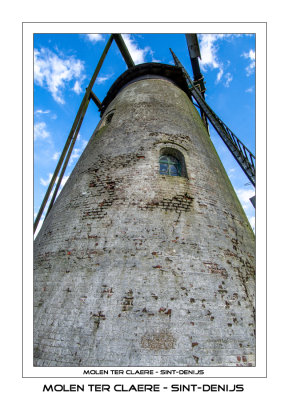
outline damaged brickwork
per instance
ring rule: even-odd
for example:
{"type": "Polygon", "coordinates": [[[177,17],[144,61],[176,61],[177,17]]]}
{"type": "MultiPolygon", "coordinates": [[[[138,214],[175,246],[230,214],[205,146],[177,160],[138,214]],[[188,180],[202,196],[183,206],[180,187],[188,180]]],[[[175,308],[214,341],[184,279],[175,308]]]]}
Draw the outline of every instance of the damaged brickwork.
{"type": "Polygon", "coordinates": [[[123,88],[110,104],[36,238],[34,246],[34,366],[255,366],[255,238],[248,221],[198,114],[187,95],[171,81],[154,78],[134,82],[123,88]],[[167,176],[159,174],[159,156],[168,148],[182,152],[186,167],[186,176],[167,176]],[[101,123],[113,109],[113,116],[109,122],[101,123]]]}

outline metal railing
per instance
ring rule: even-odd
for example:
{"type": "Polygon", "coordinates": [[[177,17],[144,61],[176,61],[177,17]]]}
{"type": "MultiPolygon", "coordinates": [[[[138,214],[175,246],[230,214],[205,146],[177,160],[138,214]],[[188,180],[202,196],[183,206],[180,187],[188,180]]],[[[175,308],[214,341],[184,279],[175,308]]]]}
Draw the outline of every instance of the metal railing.
{"type": "Polygon", "coordinates": [[[192,95],[209,120],[232,154],[250,181],[255,188],[255,157],[252,153],[237,137],[213,111],[206,102],[200,91],[191,79],[187,72],[177,57],[171,49],[170,49],[174,59],[175,65],[181,68],[183,72],[185,78],[192,95]]]}

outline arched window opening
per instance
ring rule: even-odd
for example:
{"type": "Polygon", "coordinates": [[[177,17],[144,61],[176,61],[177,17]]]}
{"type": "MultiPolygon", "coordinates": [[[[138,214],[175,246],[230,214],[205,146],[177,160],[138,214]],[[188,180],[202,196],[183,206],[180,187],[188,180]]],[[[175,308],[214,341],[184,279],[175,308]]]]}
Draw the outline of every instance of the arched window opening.
{"type": "Polygon", "coordinates": [[[111,121],[113,117],[114,113],[112,112],[106,116],[106,120],[105,124],[109,124],[111,121]]]}
{"type": "Polygon", "coordinates": [[[99,129],[110,124],[113,118],[115,109],[112,110],[110,110],[104,117],[103,115],[103,119],[99,128],[99,129]]]}
{"type": "Polygon", "coordinates": [[[161,175],[176,176],[187,177],[186,168],[184,157],[182,153],[178,150],[174,148],[164,148],[160,150],[159,165],[159,172],[161,175]]]}

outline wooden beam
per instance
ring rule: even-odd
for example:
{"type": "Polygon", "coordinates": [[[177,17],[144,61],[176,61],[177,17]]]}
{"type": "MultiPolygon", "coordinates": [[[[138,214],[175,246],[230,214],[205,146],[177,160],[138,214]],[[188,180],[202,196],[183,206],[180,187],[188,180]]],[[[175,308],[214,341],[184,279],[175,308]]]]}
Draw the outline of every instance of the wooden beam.
{"type": "Polygon", "coordinates": [[[91,101],[92,99],[94,103],[95,103],[99,110],[100,110],[102,102],[101,104],[101,102],[98,98],[91,89],[90,97],[91,101]]]}
{"type": "Polygon", "coordinates": [[[46,219],[53,205],[57,195],[63,177],[70,158],[72,151],[78,135],[80,129],[87,109],[89,103],[89,99],[88,98],[84,107],[82,115],[80,119],[76,130],[72,141],[68,152],[64,163],[62,169],[56,186],[48,209],[45,218],[46,219]]]}
{"type": "Polygon", "coordinates": [[[34,223],[34,234],[36,230],[41,217],[49,197],[56,180],[57,176],[67,152],[76,129],[82,116],[84,117],[83,110],[87,108],[86,103],[90,96],[91,91],[100,70],[109,49],[113,40],[113,35],[110,36],[103,52],[98,63],[84,96],[78,111],[68,137],[61,155],[52,178],[44,198],[41,205],[38,213],[34,223]]]}
{"type": "Polygon", "coordinates": [[[133,67],[135,66],[134,62],[121,35],[122,34],[112,34],[113,38],[115,41],[126,63],[128,67],[128,68],[133,67]]]}

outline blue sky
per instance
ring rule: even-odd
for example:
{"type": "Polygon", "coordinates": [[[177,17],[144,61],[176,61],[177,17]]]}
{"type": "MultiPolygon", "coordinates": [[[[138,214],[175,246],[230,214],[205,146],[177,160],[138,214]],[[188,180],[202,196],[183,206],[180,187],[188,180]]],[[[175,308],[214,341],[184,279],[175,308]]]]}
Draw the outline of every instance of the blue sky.
{"type": "MultiPolygon", "coordinates": [[[[34,215],[36,216],[72,125],[83,96],[109,36],[108,34],[34,34],[34,215]]],[[[229,34],[200,34],[198,36],[202,58],[200,64],[206,83],[206,100],[213,110],[249,149],[255,154],[255,35],[229,34]]],[[[123,37],[135,63],[154,62],[173,64],[170,48],[174,51],[188,72],[192,76],[191,66],[184,34],[125,34],[123,37]]],[[[213,142],[251,224],[254,227],[255,211],[249,200],[255,193],[254,188],[212,127],[210,127],[210,134],[213,142]]],[[[117,77],[127,69],[126,65],[115,43],[113,42],[93,89],[98,98],[102,100],[117,77]]],[[[63,180],[65,183],[99,121],[99,111],[91,101],[88,109],[63,180]]]]}

